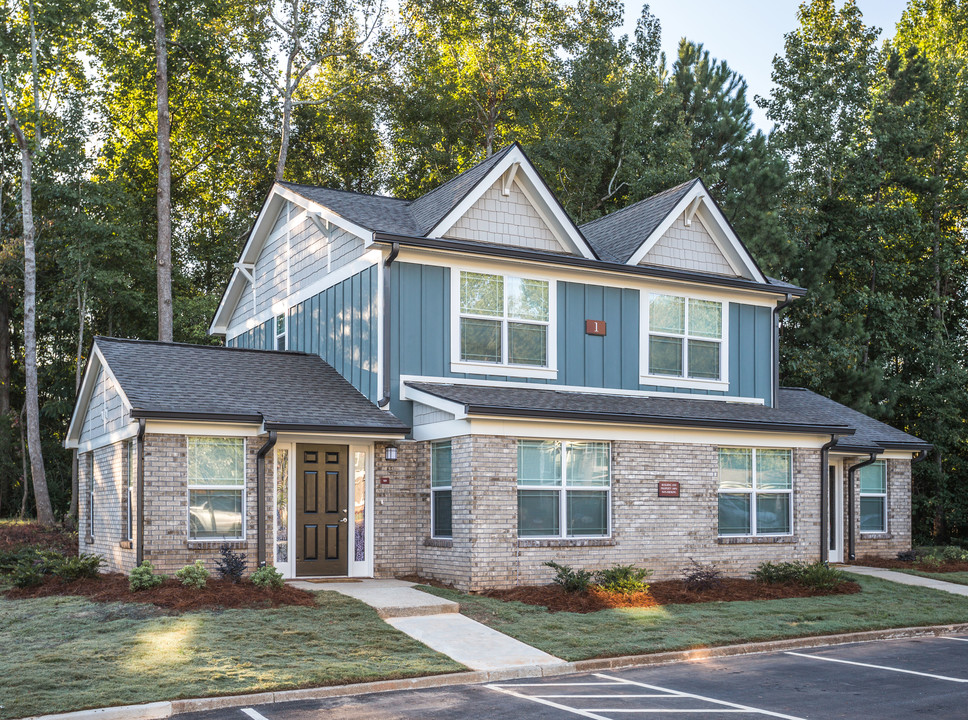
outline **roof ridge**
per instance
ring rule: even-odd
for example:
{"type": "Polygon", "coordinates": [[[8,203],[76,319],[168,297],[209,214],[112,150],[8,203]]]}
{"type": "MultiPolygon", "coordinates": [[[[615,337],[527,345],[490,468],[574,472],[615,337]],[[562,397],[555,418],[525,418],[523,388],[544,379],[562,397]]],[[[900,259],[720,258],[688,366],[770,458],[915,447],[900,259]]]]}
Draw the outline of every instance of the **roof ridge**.
{"type": "Polygon", "coordinates": [[[267,353],[282,355],[313,357],[318,357],[314,354],[300,351],[288,350],[276,350],[256,348],[245,348],[222,345],[205,345],[196,343],[170,342],[133,338],[123,338],[97,335],[93,338],[95,343],[99,341],[118,342],[145,345],[155,345],[167,347],[175,346],[180,347],[224,351],[267,353]]]}
{"type": "Polygon", "coordinates": [[[416,203],[435,194],[463,176],[471,172],[485,163],[496,162],[514,147],[518,145],[518,142],[513,142],[495,153],[470,167],[425,193],[411,202],[416,203]]]}
{"type": "Polygon", "coordinates": [[[600,222],[604,220],[613,218],[644,203],[672,193],[685,187],[701,181],[700,177],[695,177],[689,180],[672,187],[666,189],[602,216],[581,225],[579,229],[585,228],[600,222]]]}
{"type": "Polygon", "coordinates": [[[414,202],[412,201],[390,195],[383,195],[372,193],[367,193],[339,188],[301,183],[297,183],[290,181],[275,181],[284,186],[288,187],[292,186],[332,192],[336,192],[363,197],[381,199],[385,199],[407,204],[414,202]]]}

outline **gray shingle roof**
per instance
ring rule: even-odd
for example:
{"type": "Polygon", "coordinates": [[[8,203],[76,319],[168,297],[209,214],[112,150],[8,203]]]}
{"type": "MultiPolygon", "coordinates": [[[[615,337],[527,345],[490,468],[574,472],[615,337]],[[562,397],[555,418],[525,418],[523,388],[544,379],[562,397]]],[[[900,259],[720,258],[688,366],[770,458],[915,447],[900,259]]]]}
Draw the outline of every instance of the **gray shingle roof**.
{"type": "Polygon", "coordinates": [[[851,449],[873,447],[922,447],[927,445],[918,439],[809,391],[797,389],[781,389],[777,409],[761,405],[682,398],[632,396],[511,387],[492,387],[433,383],[407,382],[407,386],[464,406],[468,415],[488,415],[564,419],[674,426],[691,426],[819,433],[856,433],[840,441],[839,447],[851,449]]]}
{"type": "Polygon", "coordinates": [[[598,255],[603,259],[625,264],[633,254],[699,180],[693,179],[599,218],[583,225],[579,228],[598,255]]]}
{"type": "Polygon", "coordinates": [[[264,422],[268,429],[302,428],[335,431],[399,434],[409,429],[390,413],[380,410],[318,356],[307,354],[97,337],[95,343],[131,404],[134,417],[164,417],[217,416],[238,421],[264,422]]]}

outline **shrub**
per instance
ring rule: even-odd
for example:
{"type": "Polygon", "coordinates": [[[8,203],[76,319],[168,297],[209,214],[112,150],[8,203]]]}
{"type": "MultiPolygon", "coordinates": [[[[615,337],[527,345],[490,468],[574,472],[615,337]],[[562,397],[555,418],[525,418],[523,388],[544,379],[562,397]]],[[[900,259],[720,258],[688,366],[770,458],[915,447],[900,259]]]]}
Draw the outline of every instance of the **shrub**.
{"type": "Polygon", "coordinates": [[[909,550],[899,551],[897,554],[897,559],[901,561],[910,562],[914,562],[924,557],[925,553],[919,549],[913,549],[909,550]]]}
{"type": "Polygon", "coordinates": [[[968,561],[968,551],[965,550],[957,546],[946,546],[941,551],[941,556],[944,561],[953,562],[961,562],[968,561]]]}
{"type": "Polygon", "coordinates": [[[11,579],[14,585],[19,588],[23,588],[32,587],[40,584],[44,580],[45,573],[40,562],[30,560],[25,558],[18,562],[11,574],[11,579]]]}
{"type": "Polygon", "coordinates": [[[69,582],[84,578],[89,579],[95,579],[99,577],[99,569],[105,563],[100,555],[81,555],[76,557],[63,557],[59,563],[53,568],[53,573],[64,580],[69,582]]]}
{"type": "Polygon", "coordinates": [[[751,573],[754,579],[769,584],[774,584],[788,582],[795,582],[816,590],[827,590],[835,588],[846,580],[846,574],[820,561],[810,564],[797,561],[793,562],[773,563],[767,562],[760,565],[751,573]]]}
{"type": "Polygon", "coordinates": [[[175,573],[175,577],[185,586],[200,589],[204,588],[210,573],[204,566],[201,560],[196,560],[193,564],[187,565],[175,573]]]}
{"type": "Polygon", "coordinates": [[[582,592],[586,591],[591,583],[592,575],[590,571],[580,569],[576,570],[568,566],[558,564],[552,561],[548,561],[543,564],[555,570],[556,574],[553,582],[559,585],[568,592],[582,592]]]}
{"type": "Polygon", "coordinates": [[[604,591],[610,593],[628,595],[639,592],[647,592],[650,586],[643,581],[652,574],[651,570],[636,567],[632,565],[620,565],[597,572],[596,577],[596,585],[604,591]]]}
{"type": "Polygon", "coordinates": [[[934,555],[928,555],[919,559],[917,562],[924,565],[934,568],[940,567],[944,562],[942,558],[938,556],[934,555]]]}
{"type": "Polygon", "coordinates": [[[722,572],[710,564],[704,564],[690,558],[690,565],[682,569],[683,577],[683,582],[687,589],[698,592],[711,589],[722,585],[723,580],[723,576],[722,572]]]}
{"type": "Polygon", "coordinates": [[[251,579],[254,585],[264,589],[279,589],[283,587],[284,581],[282,574],[273,566],[267,565],[258,569],[252,574],[251,579]]]}
{"type": "Polygon", "coordinates": [[[223,544],[219,550],[221,558],[215,560],[220,579],[229,579],[234,583],[240,582],[245,571],[246,565],[246,556],[241,553],[236,553],[232,551],[231,546],[227,544],[223,544]]]}
{"type": "Polygon", "coordinates": [[[164,582],[165,576],[161,574],[155,574],[152,564],[148,561],[143,561],[140,565],[132,570],[129,576],[129,587],[131,591],[138,591],[151,589],[159,586],[164,582]]]}
{"type": "Polygon", "coordinates": [[[798,561],[794,562],[783,562],[779,563],[765,562],[760,564],[751,574],[753,578],[761,582],[769,584],[775,584],[789,582],[798,582],[803,573],[804,563],[798,561]]]}

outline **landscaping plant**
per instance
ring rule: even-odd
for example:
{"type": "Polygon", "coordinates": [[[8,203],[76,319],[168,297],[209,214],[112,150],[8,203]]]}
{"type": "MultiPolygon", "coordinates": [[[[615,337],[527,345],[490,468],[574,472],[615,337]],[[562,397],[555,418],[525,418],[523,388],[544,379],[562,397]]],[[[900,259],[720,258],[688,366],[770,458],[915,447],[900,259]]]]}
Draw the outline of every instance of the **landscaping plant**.
{"type": "Polygon", "coordinates": [[[210,573],[204,566],[201,560],[196,560],[193,564],[187,565],[175,573],[175,577],[185,586],[200,589],[204,588],[210,573]]]}
{"type": "Polygon", "coordinates": [[[37,561],[24,558],[14,568],[11,574],[11,579],[15,587],[22,588],[33,587],[42,583],[45,575],[42,564],[37,561]]]}
{"type": "Polygon", "coordinates": [[[688,589],[699,592],[721,586],[723,582],[723,573],[712,565],[701,563],[690,557],[690,565],[682,569],[683,577],[683,583],[688,589]]]}
{"type": "Polygon", "coordinates": [[[558,564],[552,561],[548,561],[542,564],[555,570],[556,574],[553,582],[559,585],[568,592],[582,592],[586,591],[591,583],[592,577],[592,572],[581,569],[576,570],[568,566],[558,564]]]}
{"type": "Polygon", "coordinates": [[[59,563],[54,566],[53,573],[65,581],[69,582],[81,579],[95,579],[99,577],[99,571],[105,560],[100,555],[81,555],[76,557],[62,557],[59,563]]]}
{"type": "Polygon", "coordinates": [[[651,575],[653,571],[643,568],[638,568],[632,565],[618,565],[600,571],[596,574],[595,583],[602,590],[609,593],[628,595],[640,592],[647,592],[650,586],[643,581],[651,575]]]}
{"type": "Polygon", "coordinates": [[[131,591],[139,591],[151,589],[159,586],[164,582],[165,576],[161,574],[155,574],[152,564],[148,561],[143,561],[140,565],[132,570],[129,576],[129,587],[131,591]]]}
{"type": "Polygon", "coordinates": [[[848,579],[844,573],[820,561],[810,564],[796,561],[792,562],[773,563],[765,562],[758,566],[751,574],[754,579],[769,584],[795,582],[816,590],[832,590],[848,579]]]}
{"type": "Polygon", "coordinates": [[[253,573],[250,580],[257,586],[266,589],[281,589],[284,584],[284,579],[281,573],[273,566],[267,565],[260,568],[253,573]]]}
{"type": "Polygon", "coordinates": [[[220,557],[215,561],[219,577],[223,579],[229,579],[235,583],[240,582],[246,569],[246,555],[232,551],[231,546],[227,544],[223,544],[219,549],[220,557]]]}

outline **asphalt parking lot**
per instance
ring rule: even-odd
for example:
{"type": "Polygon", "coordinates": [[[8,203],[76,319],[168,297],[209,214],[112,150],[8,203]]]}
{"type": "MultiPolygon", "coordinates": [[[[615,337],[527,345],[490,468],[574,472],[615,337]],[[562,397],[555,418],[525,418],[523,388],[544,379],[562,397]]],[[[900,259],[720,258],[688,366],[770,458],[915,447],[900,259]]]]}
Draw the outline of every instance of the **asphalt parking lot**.
{"type": "Polygon", "coordinates": [[[632,717],[653,718],[786,718],[790,719],[873,718],[888,720],[924,717],[968,719],[968,636],[946,636],[820,647],[797,651],[733,657],[588,674],[518,680],[500,683],[385,693],[222,710],[176,716],[183,720],[294,720],[344,719],[361,720],[432,719],[591,718],[595,720],[622,720],[632,717]]]}

